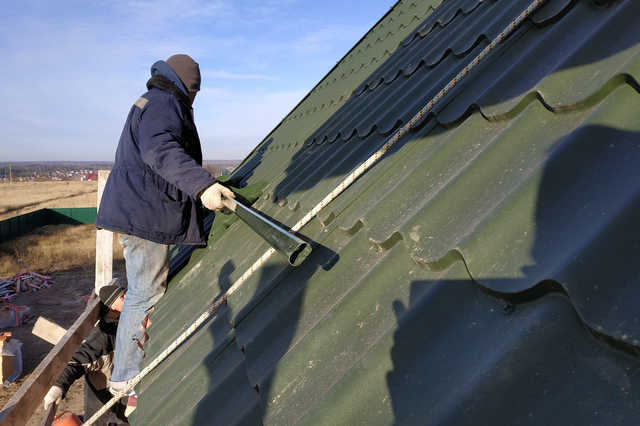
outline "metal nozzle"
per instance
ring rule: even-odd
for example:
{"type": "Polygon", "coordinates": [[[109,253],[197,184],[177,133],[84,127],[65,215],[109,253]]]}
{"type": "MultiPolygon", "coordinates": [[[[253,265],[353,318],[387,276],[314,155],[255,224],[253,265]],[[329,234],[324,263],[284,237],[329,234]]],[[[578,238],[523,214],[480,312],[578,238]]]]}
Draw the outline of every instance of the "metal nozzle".
{"type": "Polygon", "coordinates": [[[303,262],[312,250],[310,245],[295,235],[263,216],[257,211],[238,202],[229,198],[223,198],[223,202],[226,208],[232,211],[236,214],[259,235],[276,250],[285,255],[292,266],[297,266],[303,262]]]}

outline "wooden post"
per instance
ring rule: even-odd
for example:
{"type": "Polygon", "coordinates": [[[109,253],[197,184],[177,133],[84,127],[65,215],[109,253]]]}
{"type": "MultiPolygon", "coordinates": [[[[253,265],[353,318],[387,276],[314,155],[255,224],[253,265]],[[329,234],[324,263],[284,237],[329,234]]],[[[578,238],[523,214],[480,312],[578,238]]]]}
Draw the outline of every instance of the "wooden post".
{"type": "MultiPolygon", "coordinates": [[[[96,236],[96,262],[95,285],[95,292],[98,296],[100,288],[108,284],[112,278],[113,256],[113,232],[98,228],[96,236]]],[[[102,195],[108,178],[110,172],[107,170],[98,170],[98,183],[97,206],[99,210],[102,195]]],[[[89,415],[98,410],[88,411],[92,407],[87,403],[96,397],[90,395],[91,391],[88,386],[84,386],[84,402],[85,416],[89,415]]]]}
{"type": "Polygon", "coordinates": [[[55,382],[83,340],[94,326],[98,318],[100,309],[100,299],[93,295],[83,313],[75,322],[59,342],[40,363],[18,390],[6,404],[0,413],[0,424],[21,426],[26,424],[39,405],[43,403],[43,399],[49,389],[55,382]]]}
{"type": "MultiPolygon", "coordinates": [[[[112,278],[113,256],[113,233],[107,230],[99,229],[96,235],[96,258],[95,281],[95,293],[98,294],[100,288],[108,284],[112,278]]],[[[107,179],[110,172],[107,170],[99,170],[98,175],[97,209],[99,209],[102,196],[107,179]]]]}

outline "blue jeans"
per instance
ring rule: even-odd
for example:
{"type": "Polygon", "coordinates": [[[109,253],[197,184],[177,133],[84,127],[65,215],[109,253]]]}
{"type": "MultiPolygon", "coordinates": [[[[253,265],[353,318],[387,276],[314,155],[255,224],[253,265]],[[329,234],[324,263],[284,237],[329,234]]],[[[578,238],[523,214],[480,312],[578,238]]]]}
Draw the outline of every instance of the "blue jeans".
{"type": "Polygon", "coordinates": [[[142,323],[148,312],[159,300],[165,292],[168,272],[169,254],[169,245],[160,244],[122,233],[119,240],[124,250],[124,254],[128,287],[118,325],[114,357],[114,368],[109,382],[125,382],[136,376],[139,372],[144,353],[143,349],[145,330],[142,323]]]}

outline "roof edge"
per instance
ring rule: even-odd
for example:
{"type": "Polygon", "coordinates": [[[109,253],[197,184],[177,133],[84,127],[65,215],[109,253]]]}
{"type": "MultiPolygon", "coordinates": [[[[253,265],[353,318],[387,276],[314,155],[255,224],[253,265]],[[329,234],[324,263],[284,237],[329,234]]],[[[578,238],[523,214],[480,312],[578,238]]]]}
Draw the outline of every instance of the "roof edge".
{"type": "Polygon", "coordinates": [[[279,122],[254,148],[236,167],[231,173],[232,175],[245,164],[249,158],[253,156],[256,151],[260,148],[283,123],[314,91],[318,86],[324,82],[327,78],[346,58],[350,53],[354,51],[373,30],[397,7],[402,0],[397,0],[395,4],[390,7],[387,11],[340,59],[334,65],[309,91],[279,122]]]}

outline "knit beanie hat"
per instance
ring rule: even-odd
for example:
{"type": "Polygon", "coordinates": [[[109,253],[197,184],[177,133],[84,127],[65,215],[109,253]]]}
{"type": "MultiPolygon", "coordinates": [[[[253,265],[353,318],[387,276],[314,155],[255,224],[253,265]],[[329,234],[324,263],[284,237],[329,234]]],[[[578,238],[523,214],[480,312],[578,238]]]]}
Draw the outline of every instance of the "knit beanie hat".
{"type": "Polygon", "coordinates": [[[110,308],[115,301],[125,290],[118,285],[107,285],[100,288],[99,293],[99,297],[102,302],[106,307],[110,308]]]}
{"type": "Polygon", "coordinates": [[[177,54],[168,58],[166,62],[176,73],[189,92],[196,92],[200,90],[201,77],[198,63],[195,62],[190,56],[183,54],[177,54]]]}

